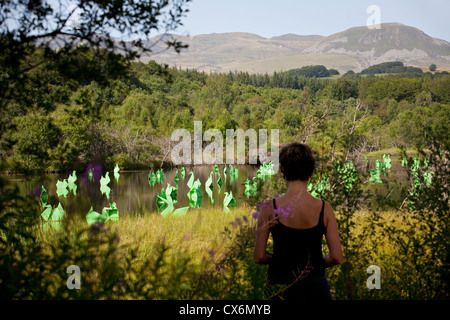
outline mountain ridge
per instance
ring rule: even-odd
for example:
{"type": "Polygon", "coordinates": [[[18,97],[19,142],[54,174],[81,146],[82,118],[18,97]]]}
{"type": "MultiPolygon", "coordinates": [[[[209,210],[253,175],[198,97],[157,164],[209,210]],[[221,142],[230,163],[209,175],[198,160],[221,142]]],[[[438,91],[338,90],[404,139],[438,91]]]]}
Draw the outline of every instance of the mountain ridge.
{"type": "MultiPolygon", "coordinates": [[[[406,65],[418,67],[427,67],[432,63],[437,64],[439,69],[450,69],[450,43],[444,40],[431,37],[419,29],[395,22],[381,24],[381,29],[370,29],[365,26],[353,27],[329,36],[315,35],[300,35],[289,33],[268,38],[253,33],[243,32],[215,33],[190,36],[172,34],[171,36],[189,45],[188,50],[182,50],[180,55],[171,50],[164,50],[164,42],[155,45],[153,55],[140,57],[142,62],[150,60],[187,69],[195,69],[200,71],[213,72],[246,71],[252,73],[268,73],[315,64],[322,64],[329,68],[335,68],[342,73],[350,70],[359,71],[377,63],[392,61],[401,61],[406,65]]],[[[158,36],[147,41],[149,45],[158,41],[158,36]]]]}

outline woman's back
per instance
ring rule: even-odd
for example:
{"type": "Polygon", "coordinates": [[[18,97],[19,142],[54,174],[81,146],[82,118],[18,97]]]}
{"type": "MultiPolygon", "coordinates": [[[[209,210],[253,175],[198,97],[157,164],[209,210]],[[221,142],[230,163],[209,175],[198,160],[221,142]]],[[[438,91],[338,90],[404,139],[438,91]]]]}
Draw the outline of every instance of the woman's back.
{"type": "Polygon", "coordinates": [[[289,215],[280,214],[279,219],[282,224],[291,228],[300,229],[308,229],[316,226],[319,220],[319,216],[321,212],[323,201],[312,196],[307,192],[303,194],[298,195],[294,194],[286,194],[276,199],[277,208],[286,212],[289,211],[289,215]]]}
{"type": "Polygon", "coordinates": [[[318,208],[316,201],[294,202],[292,208],[286,201],[288,197],[285,198],[273,199],[273,208],[275,215],[275,223],[271,229],[274,247],[273,252],[273,258],[269,264],[268,277],[269,283],[278,284],[276,283],[289,284],[307,276],[324,276],[325,266],[322,254],[322,240],[325,230],[323,219],[325,202],[317,199],[320,205],[318,208]],[[283,208],[282,204],[286,204],[283,208]]]}

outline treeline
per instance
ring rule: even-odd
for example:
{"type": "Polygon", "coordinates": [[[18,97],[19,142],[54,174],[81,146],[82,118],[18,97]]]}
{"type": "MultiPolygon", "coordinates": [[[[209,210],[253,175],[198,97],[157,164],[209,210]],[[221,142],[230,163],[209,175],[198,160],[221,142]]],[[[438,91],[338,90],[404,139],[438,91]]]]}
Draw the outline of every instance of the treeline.
{"type": "MultiPolygon", "coordinates": [[[[450,76],[443,74],[423,74],[419,77],[394,76],[382,77],[361,76],[320,79],[300,76],[294,72],[277,72],[271,75],[258,75],[241,72],[208,75],[201,72],[164,67],[152,61],[146,63],[132,62],[119,78],[115,77],[106,83],[100,83],[93,79],[68,80],[60,74],[68,70],[55,70],[50,60],[27,72],[30,79],[36,79],[21,89],[23,94],[3,98],[1,120],[4,130],[0,138],[0,156],[8,170],[82,170],[90,163],[101,163],[108,168],[118,163],[121,168],[141,169],[170,163],[170,135],[175,129],[184,128],[193,131],[194,120],[202,121],[204,130],[217,127],[225,135],[225,129],[280,129],[280,142],[301,141],[309,144],[318,151],[323,158],[357,157],[379,149],[426,147],[425,135],[428,129],[448,140],[448,121],[450,114],[450,76]]],[[[78,59],[87,65],[98,57],[85,52],[78,59]]],[[[100,65],[102,74],[109,74],[108,65],[100,65]]],[[[2,70],[5,79],[8,70],[2,70]]]]}
{"type": "Polygon", "coordinates": [[[362,70],[360,74],[372,74],[395,73],[419,73],[419,74],[423,73],[422,69],[416,67],[408,66],[404,66],[403,62],[398,61],[394,61],[396,62],[386,62],[371,66],[363,70],[362,70]]]}

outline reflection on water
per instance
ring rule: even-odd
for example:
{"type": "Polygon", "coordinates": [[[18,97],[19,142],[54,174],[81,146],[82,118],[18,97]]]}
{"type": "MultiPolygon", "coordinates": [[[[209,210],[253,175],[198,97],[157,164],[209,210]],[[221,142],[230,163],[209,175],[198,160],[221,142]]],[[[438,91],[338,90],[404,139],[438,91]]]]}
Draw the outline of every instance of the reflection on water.
{"type": "Polygon", "coordinates": [[[166,188],[168,183],[172,186],[176,186],[175,179],[178,171],[178,179],[177,201],[174,205],[175,209],[182,207],[189,206],[189,189],[187,183],[193,173],[195,180],[199,179],[201,183],[202,199],[201,208],[222,207],[226,191],[232,193],[236,200],[237,205],[244,203],[246,198],[244,185],[247,178],[252,178],[256,175],[257,167],[243,165],[235,167],[239,170],[237,174],[225,176],[223,170],[225,166],[219,166],[219,173],[214,173],[214,166],[205,166],[185,167],[185,173],[184,180],[179,169],[168,169],[164,171],[164,179],[161,183],[156,180],[149,181],[149,171],[122,171],[107,183],[100,183],[108,180],[106,172],[99,166],[88,168],[84,173],[78,172],[75,186],[66,189],[56,188],[58,180],[62,182],[69,177],[69,173],[57,174],[46,174],[32,177],[18,176],[9,176],[8,180],[18,187],[21,195],[28,195],[34,197],[38,202],[41,191],[43,185],[48,193],[48,203],[56,207],[60,202],[67,214],[87,214],[92,206],[94,211],[99,212],[105,207],[109,207],[109,204],[115,202],[121,215],[126,214],[149,212],[157,212],[156,199],[161,190],[166,188]],[[211,194],[205,190],[205,183],[212,173],[211,194]],[[217,182],[219,176],[222,183],[220,188],[217,182]]]}

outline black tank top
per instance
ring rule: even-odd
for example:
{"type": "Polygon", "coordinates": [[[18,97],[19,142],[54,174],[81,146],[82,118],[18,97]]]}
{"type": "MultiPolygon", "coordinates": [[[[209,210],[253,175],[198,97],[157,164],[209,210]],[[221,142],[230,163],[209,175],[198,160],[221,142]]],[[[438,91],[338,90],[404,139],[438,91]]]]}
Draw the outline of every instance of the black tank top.
{"type": "MultiPolygon", "coordinates": [[[[269,263],[268,272],[268,284],[290,284],[300,278],[315,276],[325,276],[325,261],[322,255],[322,240],[325,230],[323,221],[324,207],[324,202],[322,199],[322,207],[317,225],[311,228],[303,229],[292,228],[282,224],[279,220],[276,214],[277,223],[271,228],[271,232],[273,239],[273,256],[269,263]]],[[[275,199],[273,199],[274,210],[277,208],[275,199]]]]}

